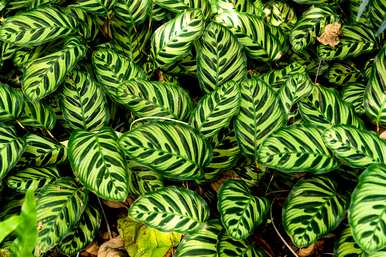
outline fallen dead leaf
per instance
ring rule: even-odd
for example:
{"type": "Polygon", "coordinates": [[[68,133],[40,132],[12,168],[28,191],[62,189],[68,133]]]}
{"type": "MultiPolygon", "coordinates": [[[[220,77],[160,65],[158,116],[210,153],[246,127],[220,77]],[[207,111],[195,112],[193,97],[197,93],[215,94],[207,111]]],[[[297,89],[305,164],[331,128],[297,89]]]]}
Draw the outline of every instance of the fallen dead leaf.
{"type": "Polygon", "coordinates": [[[100,257],[127,257],[128,255],[125,249],[124,248],[124,243],[120,236],[116,237],[111,239],[112,240],[107,241],[100,246],[97,256],[100,257]]]}
{"type": "Polygon", "coordinates": [[[334,47],[339,44],[340,40],[339,38],[341,34],[341,24],[339,23],[335,23],[331,24],[327,24],[324,29],[324,31],[321,36],[316,39],[320,42],[320,43],[324,45],[328,45],[332,47],[334,47]]]}
{"type": "Polygon", "coordinates": [[[303,248],[299,249],[297,253],[299,257],[307,257],[313,255],[317,247],[316,248],[316,244],[313,244],[306,248],[303,248]]]}
{"type": "Polygon", "coordinates": [[[103,204],[111,208],[116,209],[122,208],[126,208],[126,205],[121,202],[113,201],[109,201],[105,200],[104,199],[103,204]]]}
{"type": "Polygon", "coordinates": [[[98,254],[99,246],[95,241],[93,242],[86,247],[84,251],[91,255],[97,256],[98,254]]]}

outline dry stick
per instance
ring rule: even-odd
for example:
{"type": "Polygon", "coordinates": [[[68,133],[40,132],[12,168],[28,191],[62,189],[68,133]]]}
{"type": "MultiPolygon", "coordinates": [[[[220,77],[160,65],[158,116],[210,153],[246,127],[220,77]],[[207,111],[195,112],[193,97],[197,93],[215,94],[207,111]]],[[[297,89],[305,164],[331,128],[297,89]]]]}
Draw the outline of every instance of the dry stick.
{"type": "Polygon", "coordinates": [[[102,214],[105,221],[109,236],[110,241],[113,238],[112,235],[109,223],[108,222],[107,217],[104,210],[103,206],[99,198],[100,197],[97,197],[98,201],[99,204],[102,211],[102,214]]]}
{"type": "Polygon", "coordinates": [[[273,216],[272,213],[272,209],[274,201],[274,198],[271,204],[270,213],[270,218],[274,229],[277,234],[281,240],[285,245],[291,252],[294,256],[299,257],[296,253],[290,246],[282,236],[276,226],[274,222],[273,216]]]}
{"type": "Polygon", "coordinates": [[[317,72],[315,78],[314,83],[317,83],[317,81],[319,74],[321,66],[322,60],[319,60],[319,64],[317,70],[317,72]]]}

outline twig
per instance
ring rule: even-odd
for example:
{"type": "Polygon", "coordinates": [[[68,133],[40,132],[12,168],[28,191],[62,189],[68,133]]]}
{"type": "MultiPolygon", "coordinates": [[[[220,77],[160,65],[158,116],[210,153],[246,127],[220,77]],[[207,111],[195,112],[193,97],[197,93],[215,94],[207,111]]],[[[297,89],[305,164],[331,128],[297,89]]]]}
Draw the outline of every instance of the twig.
{"type": "Polygon", "coordinates": [[[188,123],[181,121],[169,118],[163,117],[158,117],[154,116],[152,117],[145,117],[134,120],[130,125],[130,126],[129,130],[131,131],[134,124],[137,122],[144,120],[158,119],[170,121],[174,121],[174,122],[186,125],[190,125],[188,123]]]}
{"type": "Polygon", "coordinates": [[[57,141],[53,134],[47,129],[46,130],[47,134],[53,139],[56,141],[57,141]]]}
{"type": "Polygon", "coordinates": [[[317,81],[319,74],[321,66],[322,60],[319,60],[319,64],[317,70],[317,72],[315,78],[314,83],[317,83],[317,81]]]}
{"type": "Polygon", "coordinates": [[[272,182],[274,178],[275,174],[272,174],[272,175],[266,189],[266,193],[265,191],[266,195],[272,182]]]}
{"type": "Polygon", "coordinates": [[[103,206],[99,198],[100,197],[97,197],[98,201],[99,204],[102,212],[103,217],[105,221],[107,229],[109,236],[110,239],[114,238],[112,236],[112,234],[109,223],[108,222],[107,217],[104,210],[103,206]]]}
{"type": "Polygon", "coordinates": [[[277,234],[281,240],[285,245],[291,252],[294,256],[299,257],[296,253],[286,241],[282,236],[276,226],[274,222],[273,216],[272,213],[272,209],[274,201],[274,199],[271,204],[270,213],[270,218],[274,229],[277,234]]]}

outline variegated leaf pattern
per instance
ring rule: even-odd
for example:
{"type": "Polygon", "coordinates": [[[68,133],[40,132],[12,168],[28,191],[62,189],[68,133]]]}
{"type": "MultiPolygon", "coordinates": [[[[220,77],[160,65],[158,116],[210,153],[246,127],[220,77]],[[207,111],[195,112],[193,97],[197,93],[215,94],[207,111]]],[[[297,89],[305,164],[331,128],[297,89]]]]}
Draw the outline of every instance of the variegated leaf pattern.
{"type": "Polygon", "coordinates": [[[70,232],[72,228],[80,219],[87,205],[88,198],[88,194],[84,188],[78,186],[72,178],[67,177],[60,178],[43,189],[37,197],[37,216],[38,236],[35,248],[35,255],[39,257],[51,249],[57,244],[70,232]]]}
{"type": "Polygon", "coordinates": [[[238,38],[240,42],[245,48],[246,54],[251,58],[263,61],[274,61],[280,59],[288,49],[285,35],[278,28],[266,26],[263,21],[258,18],[257,16],[246,13],[239,13],[233,10],[227,10],[221,13],[220,13],[214,17],[214,21],[227,28],[238,38]]]}
{"type": "MultiPolygon", "coordinates": [[[[368,14],[372,24],[377,30],[381,27],[385,20],[386,12],[386,3],[384,0],[381,0],[377,1],[370,1],[370,6],[368,9],[368,14]]],[[[365,25],[370,25],[368,24],[367,24],[365,25]]]]}
{"type": "Polygon", "coordinates": [[[117,19],[121,21],[131,25],[143,23],[148,15],[150,14],[152,6],[152,0],[143,0],[139,1],[125,0],[117,0],[115,5],[114,8],[114,14],[117,19]]]}
{"type": "Polygon", "coordinates": [[[163,117],[180,120],[185,120],[189,115],[193,107],[191,99],[188,93],[181,87],[173,83],[163,83],[154,81],[136,80],[128,80],[117,86],[117,89],[114,98],[117,102],[123,105],[131,111],[137,117],[163,117]]]}
{"type": "Polygon", "coordinates": [[[71,256],[76,255],[80,251],[85,248],[88,244],[92,242],[94,238],[97,233],[101,223],[101,216],[98,209],[92,206],[93,205],[88,205],[82,215],[78,223],[73,231],[72,231],[61,240],[59,248],[61,252],[66,255],[71,256]]]}
{"type": "Polygon", "coordinates": [[[232,80],[237,83],[241,82],[247,75],[247,60],[241,45],[233,34],[226,28],[213,22],[211,22],[206,28],[200,40],[200,49],[197,58],[197,76],[200,82],[200,86],[204,92],[208,93],[227,82],[232,80]]]}
{"type": "Polygon", "coordinates": [[[365,251],[361,249],[355,241],[352,235],[352,231],[351,227],[346,227],[342,232],[339,237],[335,244],[334,253],[336,257],[366,257],[368,256],[365,251]]]}
{"type": "Polygon", "coordinates": [[[23,111],[18,120],[23,126],[36,128],[40,128],[50,130],[54,128],[56,123],[56,115],[54,111],[50,106],[46,105],[39,101],[34,101],[32,102],[28,100],[24,102],[24,106],[23,111]]]}
{"type": "Polygon", "coordinates": [[[268,199],[264,197],[254,197],[245,182],[234,180],[226,180],[218,192],[218,209],[220,213],[222,223],[228,235],[235,240],[241,240],[245,239],[251,235],[256,227],[262,223],[269,209],[270,204],[268,199]]]}
{"type": "Polygon", "coordinates": [[[324,132],[324,138],[326,145],[334,154],[337,158],[343,161],[352,167],[364,168],[373,163],[385,163],[386,151],[386,143],[373,132],[363,129],[359,129],[349,126],[339,125],[329,129],[324,132]]]}
{"type": "Polygon", "coordinates": [[[79,34],[85,39],[89,41],[95,40],[98,35],[100,32],[100,26],[97,22],[93,14],[88,13],[84,10],[85,9],[72,7],[71,6],[65,10],[68,11],[69,15],[73,16],[75,18],[78,25],[77,28],[79,30],[79,34]]]}
{"type": "Polygon", "coordinates": [[[133,161],[129,161],[127,167],[128,165],[129,181],[129,190],[130,194],[141,195],[158,190],[164,187],[163,177],[158,172],[148,168],[133,161]]]}
{"type": "Polygon", "coordinates": [[[339,193],[336,182],[327,177],[319,176],[300,180],[292,189],[283,208],[283,224],[286,231],[295,246],[300,248],[307,247],[335,229],[340,223],[344,217],[349,202],[346,196],[339,193]]]}
{"type": "Polygon", "coordinates": [[[259,78],[265,82],[271,87],[276,89],[282,87],[289,78],[294,75],[299,74],[305,73],[306,69],[305,68],[301,63],[297,62],[294,62],[290,64],[281,69],[276,70],[272,70],[260,75],[259,78]]]}
{"type": "Polygon", "coordinates": [[[267,257],[267,256],[263,250],[254,246],[243,240],[236,240],[226,235],[221,235],[220,238],[220,242],[218,248],[218,256],[221,257],[230,257],[234,256],[251,257],[267,257]]]}
{"type": "Polygon", "coordinates": [[[30,62],[24,66],[24,71],[22,79],[22,88],[25,95],[31,100],[39,100],[54,92],[63,81],[66,74],[72,70],[79,60],[85,56],[86,52],[86,48],[78,38],[71,38],[66,41],[64,48],[61,50],[37,59],[30,62]]]}
{"type": "Polygon", "coordinates": [[[189,54],[193,44],[193,42],[199,38],[203,32],[204,28],[204,17],[202,11],[198,10],[189,10],[178,15],[173,19],[160,26],[153,34],[151,41],[151,54],[155,64],[162,69],[166,69],[175,62],[182,59],[189,54]]]}
{"type": "Polygon", "coordinates": [[[350,104],[353,106],[355,112],[359,115],[364,114],[365,112],[364,105],[364,101],[366,85],[364,83],[360,82],[352,82],[354,83],[349,83],[343,87],[342,92],[341,90],[342,100],[350,104]]]}
{"type": "Polygon", "coordinates": [[[280,129],[272,134],[263,142],[257,155],[259,163],[263,166],[276,169],[287,173],[300,172],[308,172],[318,174],[329,172],[337,168],[338,167],[338,163],[323,141],[323,129],[318,127],[307,127],[298,125],[294,125],[289,127],[280,129]]]}
{"type": "Polygon", "coordinates": [[[373,164],[366,169],[361,175],[357,187],[353,193],[349,213],[349,220],[354,239],[363,250],[370,253],[384,249],[386,244],[386,229],[385,225],[386,221],[386,166],[383,164],[373,164]]]}
{"type": "Polygon", "coordinates": [[[212,157],[212,150],[210,146],[199,133],[198,131],[187,125],[174,122],[149,122],[130,131],[123,134],[118,142],[130,159],[134,160],[141,164],[158,171],[166,178],[177,180],[190,180],[202,178],[204,173],[203,168],[208,165],[212,157]]]}
{"type": "Polygon", "coordinates": [[[263,81],[254,77],[253,79],[246,80],[241,83],[241,92],[240,111],[235,121],[235,128],[236,136],[239,142],[242,153],[248,157],[255,159],[255,155],[263,140],[272,132],[285,125],[287,118],[275,92],[263,81]]]}
{"type": "Polygon", "coordinates": [[[128,195],[128,176],[123,154],[119,148],[117,141],[118,139],[114,132],[111,128],[103,128],[96,131],[79,130],[72,133],[68,145],[68,154],[72,170],[76,176],[85,187],[100,197],[107,200],[124,201],[128,195]]]}
{"type": "Polygon", "coordinates": [[[109,11],[113,8],[116,3],[117,0],[78,0],[77,2],[69,6],[72,7],[82,9],[87,12],[90,13],[101,16],[107,15],[109,11]]]}
{"type": "Polygon", "coordinates": [[[299,103],[299,111],[305,124],[325,127],[329,127],[336,124],[340,124],[351,125],[358,128],[363,127],[363,122],[356,114],[352,106],[342,100],[340,96],[336,90],[332,88],[328,88],[320,86],[314,86],[312,91],[310,95],[305,99],[299,103]]]}
{"type": "Polygon", "coordinates": [[[366,257],[381,257],[385,256],[386,252],[386,250],[383,250],[378,252],[372,253],[366,257]]]}
{"type": "Polygon", "coordinates": [[[180,74],[192,76],[196,76],[197,72],[197,61],[195,55],[194,57],[192,53],[190,53],[183,59],[178,61],[172,65],[168,68],[168,72],[171,74],[174,74],[178,75],[180,74]]]}
{"type": "Polygon", "coordinates": [[[20,115],[23,109],[24,105],[24,101],[23,96],[21,92],[16,90],[5,84],[0,84],[0,121],[3,122],[12,121],[17,119],[20,115]]]}
{"type": "Polygon", "coordinates": [[[237,176],[237,180],[238,179],[246,183],[247,186],[250,187],[258,186],[264,177],[265,173],[265,170],[259,169],[255,163],[250,164],[250,160],[246,160],[244,161],[246,162],[241,165],[234,168],[234,171],[237,176]]]}
{"type": "Polygon", "coordinates": [[[6,181],[8,187],[16,190],[20,192],[25,192],[29,190],[33,191],[37,191],[41,189],[50,184],[61,176],[57,168],[53,166],[50,167],[31,167],[24,169],[15,171],[9,176],[8,176],[6,181]]]}
{"type": "MultiPolygon", "coordinates": [[[[290,33],[293,27],[296,25],[297,21],[297,17],[294,8],[291,7],[288,3],[284,2],[276,1],[272,1],[274,2],[269,2],[265,5],[264,10],[265,20],[271,25],[276,27],[280,27],[286,34],[290,33]]],[[[244,2],[248,2],[250,1],[246,1],[244,2]]],[[[260,1],[255,1],[258,2],[260,1]]]]}
{"type": "Polygon", "coordinates": [[[209,217],[209,207],[203,198],[193,191],[184,188],[180,188],[172,186],[161,189],[152,193],[141,196],[132,204],[128,212],[129,216],[138,222],[142,222],[149,226],[164,232],[175,232],[189,234],[193,234],[202,227],[209,217]]]}
{"type": "Polygon", "coordinates": [[[210,0],[154,0],[153,2],[157,5],[171,12],[177,13],[181,13],[189,9],[200,9],[203,13],[206,19],[209,16],[211,11],[210,0]]]}
{"type": "Polygon", "coordinates": [[[328,80],[330,83],[338,86],[342,86],[347,84],[347,83],[360,81],[361,75],[361,74],[357,67],[356,67],[354,63],[350,62],[345,63],[343,62],[337,62],[339,63],[335,63],[329,68],[327,76],[328,80]]]}
{"type": "Polygon", "coordinates": [[[70,128],[76,130],[76,129],[97,130],[102,128],[109,120],[109,112],[106,99],[103,92],[92,78],[90,74],[85,72],[74,70],[66,79],[63,87],[62,100],[62,110],[64,117],[70,128]]]}
{"type": "Polygon", "coordinates": [[[18,14],[10,17],[5,20],[0,27],[0,40],[6,42],[19,46],[37,46],[44,43],[52,41],[56,39],[65,37],[76,32],[76,22],[74,18],[67,15],[55,7],[41,7],[30,11],[18,14]]]}

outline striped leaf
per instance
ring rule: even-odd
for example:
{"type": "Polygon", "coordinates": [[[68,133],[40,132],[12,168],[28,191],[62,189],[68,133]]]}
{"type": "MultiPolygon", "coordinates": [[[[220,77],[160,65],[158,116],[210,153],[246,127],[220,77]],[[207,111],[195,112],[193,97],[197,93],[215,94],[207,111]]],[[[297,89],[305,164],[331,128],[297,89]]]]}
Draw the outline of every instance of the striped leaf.
{"type": "Polygon", "coordinates": [[[232,81],[220,86],[212,92],[202,97],[193,112],[190,121],[191,125],[199,130],[205,138],[209,138],[213,137],[220,132],[221,129],[228,127],[233,117],[238,114],[240,105],[240,92],[239,85],[232,81]]]}
{"type": "Polygon", "coordinates": [[[364,98],[366,86],[364,83],[358,82],[352,82],[354,83],[349,83],[343,87],[342,91],[341,92],[342,100],[346,102],[346,103],[350,103],[353,107],[358,116],[365,113],[364,104],[364,98]]]}
{"type": "Polygon", "coordinates": [[[68,16],[56,7],[42,7],[26,12],[22,12],[19,14],[10,17],[5,20],[0,27],[0,40],[17,46],[37,46],[56,39],[65,37],[76,32],[76,21],[72,17],[68,16]]]}
{"type": "Polygon", "coordinates": [[[236,136],[239,142],[242,153],[251,159],[255,159],[256,152],[265,138],[272,132],[285,125],[287,117],[275,93],[266,83],[258,79],[255,78],[243,81],[241,84],[241,92],[240,111],[235,121],[235,128],[236,136]]]}
{"type": "Polygon", "coordinates": [[[316,174],[320,174],[332,171],[338,167],[338,163],[334,158],[323,141],[323,129],[316,127],[307,127],[294,125],[289,127],[281,129],[272,134],[263,142],[257,155],[259,163],[263,166],[276,169],[286,173],[301,172],[308,172],[316,174]]]}
{"type": "Polygon", "coordinates": [[[205,257],[219,257],[218,252],[219,236],[223,229],[221,225],[218,220],[211,220],[205,224],[197,231],[193,234],[187,236],[183,238],[173,256],[176,257],[198,257],[196,256],[205,257]]]}
{"type": "Polygon", "coordinates": [[[178,15],[173,19],[160,26],[153,34],[151,41],[151,55],[156,66],[162,69],[168,69],[168,67],[177,61],[182,59],[187,55],[188,55],[192,47],[194,41],[200,37],[204,29],[204,18],[203,13],[199,10],[189,10],[178,15]]]}
{"type": "Polygon", "coordinates": [[[352,231],[350,227],[348,227],[343,230],[338,240],[336,241],[334,251],[336,257],[367,257],[367,255],[365,251],[361,249],[355,241],[352,235],[352,231]]]}
{"type": "Polygon", "coordinates": [[[62,104],[62,111],[65,119],[71,129],[99,130],[109,122],[109,112],[106,99],[103,92],[96,84],[89,73],[74,70],[66,79],[63,87],[62,104]]]}
{"type": "Polygon", "coordinates": [[[12,88],[5,84],[0,84],[0,121],[3,122],[12,121],[18,118],[21,113],[23,109],[24,101],[23,96],[20,91],[18,91],[12,88]]]}
{"type": "Polygon", "coordinates": [[[78,186],[72,178],[68,177],[62,177],[45,187],[40,193],[37,198],[37,215],[38,237],[35,249],[35,256],[41,256],[59,243],[71,230],[74,225],[80,220],[81,216],[87,205],[88,195],[85,189],[78,186]]]}
{"type": "Polygon", "coordinates": [[[117,141],[117,137],[112,129],[108,128],[104,128],[97,131],[92,132],[84,130],[79,130],[71,134],[68,145],[68,153],[71,167],[75,175],[85,187],[103,199],[109,200],[124,201],[128,195],[128,177],[123,155],[120,150],[117,141]]]}
{"type": "Polygon", "coordinates": [[[157,172],[144,166],[132,161],[128,161],[129,184],[129,188],[130,194],[141,195],[149,193],[160,189],[164,187],[163,179],[161,175],[157,172]]]}
{"type": "Polygon", "coordinates": [[[150,14],[152,6],[152,0],[117,0],[117,1],[114,7],[114,14],[117,19],[121,21],[131,25],[143,23],[148,15],[150,14]]]}
{"type": "Polygon", "coordinates": [[[295,246],[301,248],[306,247],[318,241],[319,239],[335,229],[340,223],[344,217],[346,209],[349,203],[346,196],[341,195],[338,191],[337,184],[332,180],[327,177],[319,176],[301,180],[293,187],[283,208],[283,224],[286,231],[295,246]]]}
{"type": "Polygon", "coordinates": [[[250,245],[245,241],[239,241],[235,240],[228,236],[225,235],[221,236],[221,237],[218,249],[220,257],[231,257],[235,256],[246,257],[265,257],[267,256],[263,250],[254,246],[255,245],[250,245]]]}
{"type": "Polygon", "coordinates": [[[207,18],[210,13],[210,0],[154,0],[153,2],[157,5],[171,12],[176,13],[181,13],[189,9],[201,9],[201,10],[205,16],[207,18]]]}
{"type": "Polygon", "coordinates": [[[211,92],[228,81],[232,80],[237,83],[246,78],[247,72],[247,62],[246,57],[236,37],[226,28],[213,22],[211,22],[206,28],[200,40],[200,49],[197,58],[197,76],[202,90],[207,93],[211,92]]]}
{"type": "Polygon", "coordinates": [[[251,58],[263,61],[274,61],[280,59],[287,50],[286,38],[280,30],[274,27],[270,27],[264,24],[263,20],[260,20],[257,16],[246,13],[239,13],[232,10],[227,10],[215,16],[214,21],[227,28],[238,38],[240,42],[245,48],[247,56],[251,58]]]}
{"type": "Polygon", "coordinates": [[[199,179],[203,177],[203,169],[210,161],[212,157],[212,150],[210,146],[196,130],[189,126],[178,123],[162,121],[164,122],[153,122],[147,123],[123,134],[119,141],[121,147],[132,161],[134,160],[141,164],[158,171],[166,178],[177,180],[188,180],[199,179]]]}
{"type": "Polygon", "coordinates": [[[164,232],[175,232],[187,234],[192,234],[202,227],[209,217],[209,207],[203,198],[193,191],[183,188],[171,187],[167,187],[152,193],[141,196],[132,204],[128,212],[128,216],[139,222],[140,222],[164,232]]]}
{"type": "Polygon", "coordinates": [[[376,252],[369,255],[366,257],[381,257],[385,256],[386,252],[386,250],[381,250],[383,251],[376,252]]]}
{"type": "Polygon", "coordinates": [[[270,86],[273,88],[279,88],[283,86],[287,80],[293,76],[293,75],[300,74],[304,73],[306,70],[304,66],[300,63],[298,62],[294,62],[281,69],[268,71],[260,76],[258,77],[265,82],[270,86]]]}
{"type": "Polygon", "coordinates": [[[341,126],[336,126],[325,131],[324,138],[326,145],[334,154],[337,158],[343,161],[351,167],[364,168],[373,163],[385,163],[386,151],[386,143],[382,140],[374,133],[364,129],[359,129],[349,126],[339,125],[341,126]]]}
{"type": "Polygon", "coordinates": [[[116,2],[116,0],[78,0],[77,2],[69,6],[71,7],[78,8],[83,10],[89,13],[101,16],[103,17],[103,16],[107,15],[110,10],[113,9],[116,2]]]}
{"type": "Polygon", "coordinates": [[[320,6],[312,6],[307,10],[303,13],[300,19],[295,26],[292,31],[289,38],[292,48],[296,52],[300,52],[307,48],[308,46],[313,44],[318,36],[323,32],[325,25],[334,23],[339,22],[339,18],[334,10],[330,7],[326,5],[320,6]]]}
{"type": "Polygon", "coordinates": [[[77,28],[79,32],[80,35],[85,39],[89,41],[91,41],[95,40],[98,35],[100,31],[100,26],[97,22],[95,17],[91,14],[80,8],[78,8],[70,7],[66,9],[69,15],[73,16],[75,18],[78,25],[77,28]]]}
{"type": "Polygon", "coordinates": [[[181,75],[186,75],[194,77],[197,73],[197,65],[196,56],[192,56],[194,55],[191,53],[190,53],[183,59],[178,61],[172,65],[168,68],[168,72],[171,74],[181,75]]]}
{"type": "Polygon", "coordinates": [[[26,143],[24,138],[17,137],[15,128],[9,126],[1,125],[0,128],[0,183],[2,178],[6,176],[9,171],[13,168],[20,159],[22,155],[25,150],[26,143]]]}
{"type": "Polygon", "coordinates": [[[28,127],[45,129],[50,130],[54,128],[56,123],[56,115],[54,111],[50,106],[46,105],[39,101],[34,101],[32,102],[28,100],[24,102],[24,106],[23,111],[18,120],[24,126],[28,127]]]}
{"type": "Polygon", "coordinates": [[[328,81],[332,84],[339,86],[341,86],[351,82],[356,82],[361,79],[361,74],[357,67],[356,67],[354,63],[349,62],[345,63],[343,63],[337,62],[339,63],[334,63],[329,69],[327,77],[328,77],[328,81]]]}
{"type": "Polygon", "coordinates": [[[28,167],[32,166],[41,167],[51,166],[63,163],[67,158],[67,152],[65,146],[52,141],[52,140],[45,138],[35,134],[26,134],[26,146],[25,151],[22,156],[19,162],[18,161],[18,166],[28,167]]]}
{"type": "Polygon", "coordinates": [[[30,167],[22,170],[14,171],[7,179],[7,186],[20,192],[25,192],[29,190],[33,191],[37,191],[46,186],[50,184],[58,178],[61,177],[57,168],[52,166],[53,167],[30,167]]]}
{"type": "Polygon", "coordinates": [[[381,50],[376,57],[372,66],[371,72],[364,96],[364,107],[366,114],[377,126],[386,124],[386,94],[384,93],[386,89],[386,82],[385,84],[386,76],[386,46],[381,50]]]}
{"type": "Polygon", "coordinates": [[[165,117],[180,120],[186,120],[192,109],[192,102],[188,93],[181,87],[175,84],[169,83],[163,83],[154,81],[136,80],[129,80],[131,81],[126,81],[119,85],[118,84],[114,99],[119,103],[123,105],[131,111],[137,117],[165,117]]]}
{"type": "Polygon", "coordinates": [[[78,61],[84,57],[86,53],[86,47],[82,44],[78,38],[71,38],[67,40],[63,49],[32,61],[25,65],[22,80],[22,89],[25,95],[31,100],[39,100],[54,92],[63,81],[66,74],[72,70],[78,61]]]}
{"type": "Polygon", "coordinates": [[[305,125],[312,125],[324,127],[329,127],[332,125],[338,124],[351,125],[358,128],[363,127],[363,121],[357,117],[352,106],[347,103],[341,99],[338,93],[335,89],[318,86],[314,86],[312,92],[309,97],[305,99],[299,103],[299,110],[305,125]]]}
{"type": "Polygon", "coordinates": [[[349,220],[354,239],[363,250],[367,252],[375,252],[385,248],[386,242],[386,226],[385,228],[386,218],[385,214],[386,210],[386,167],[384,164],[380,165],[375,164],[368,167],[361,175],[357,186],[352,195],[350,208],[349,211],[349,220]]]}
{"type": "Polygon", "coordinates": [[[219,190],[218,197],[218,209],[220,213],[222,223],[228,235],[235,240],[240,240],[245,239],[251,235],[256,227],[262,223],[269,209],[270,204],[268,199],[264,197],[257,197],[253,196],[246,183],[242,181],[232,180],[226,180],[219,190]]]}
{"type": "Polygon", "coordinates": [[[245,162],[241,165],[234,168],[234,171],[237,177],[237,179],[243,181],[247,186],[251,188],[259,185],[259,182],[263,179],[265,174],[265,170],[262,170],[257,167],[256,163],[252,163],[252,165],[250,160],[245,160],[245,162]]]}
{"type": "Polygon", "coordinates": [[[101,216],[99,212],[94,206],[88,205],[82,215],[75,229],[72,231],[61,240],[59,248],[62,253],[68,256],[72,256],[76,255],[79,251],[83,250],[88,244],[92,242],[98,231],[101,223],[101,216]]]}
{"type": "MultiPolygon", "coordinates": [[[[280,27],[286,34],[289,34],[294,26],[296,25],[297,21],[297,17],[294,8],[291,7],[288,3],[277,1],[271,1],[273,2],[269,2],[265,5],[264,10],[265,19],[268,23],[269,24],[276,27],[280,27]]],[[[248,2],[250,1],[245,1],[248,2]]]]}
{"type": "Polygon", "coordinates": [[[368,14],[370,18],[372,25],[377,29],[379,29],[381,27],[385,20],[386,14],[386,3],[384,0],[381,0],[377,1],[372,1],[370,2],[370,6],[368,9],[369,13],[368,14]]]}
{"type": "Polygon", "coordinates": [[[351,57],[356,57],[372,51],[376,48],[376,39],[375,35],[371,29],[364,25],[354,24],[356,25],[343,25],[342,32],[343,36],[338,45],[334,48],[326,45],[318,45],[318,50],[317,48],[318,56],[323,60],[342,60],[351,57]]]}

